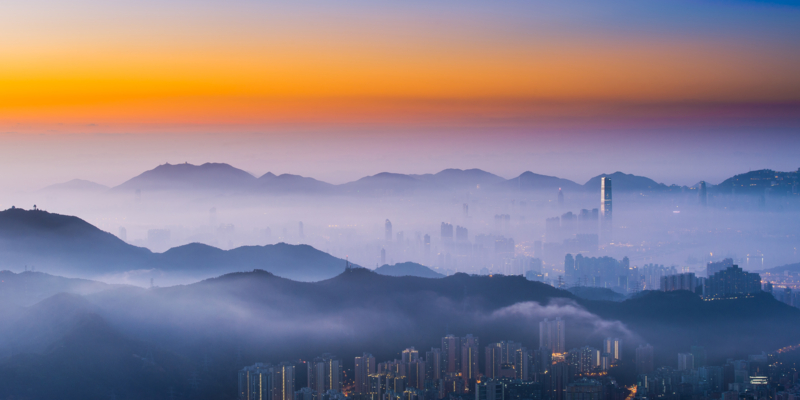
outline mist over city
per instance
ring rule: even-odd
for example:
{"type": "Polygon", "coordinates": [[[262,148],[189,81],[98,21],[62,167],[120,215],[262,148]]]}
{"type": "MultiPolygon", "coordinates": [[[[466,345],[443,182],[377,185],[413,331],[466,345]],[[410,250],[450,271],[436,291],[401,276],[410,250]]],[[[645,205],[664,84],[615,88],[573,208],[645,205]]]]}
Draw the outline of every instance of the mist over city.
{"type": "Polygon", "coordinates": [[[0,3],[0,37],[6,38],[0,70],[0,400],[218,400],[796,400],[800,395],[800,60],[800,6],[796,1],[506,2],[310,2],[286,4],[245,1],[37,1],[0,3]]]}

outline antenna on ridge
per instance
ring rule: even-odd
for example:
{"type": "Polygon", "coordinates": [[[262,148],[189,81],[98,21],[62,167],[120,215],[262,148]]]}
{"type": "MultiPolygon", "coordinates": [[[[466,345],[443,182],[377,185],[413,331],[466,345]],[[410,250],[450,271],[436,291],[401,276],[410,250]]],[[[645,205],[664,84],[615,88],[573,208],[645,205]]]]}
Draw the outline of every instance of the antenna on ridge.
{"type": "Polygon", "coordinates": [[[351,264],[349,262],[349,258],[350,257],[346,256],[346,266],[345,270],[348,271],[352,269],[351,264]]]}

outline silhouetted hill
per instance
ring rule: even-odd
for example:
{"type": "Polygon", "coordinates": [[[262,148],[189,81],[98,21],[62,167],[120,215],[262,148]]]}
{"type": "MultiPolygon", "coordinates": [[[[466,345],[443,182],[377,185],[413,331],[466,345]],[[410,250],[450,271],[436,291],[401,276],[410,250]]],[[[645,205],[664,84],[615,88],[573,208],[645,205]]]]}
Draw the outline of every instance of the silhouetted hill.
{"type": "Polygon", "coordinates": [[[7,271],[0,271],[0,302],[28,306],[60,293],[68,293],[84,295],[114,288],[118,286],[84,279],[66,278],[39,272],[30,271],[18,273],[7,271]]]}
{"type": "MultiPolygon", "coordinates": [[[[173,371],[193,372],[208,353],[220,367],[203,375],[205,383],[235,393],[235,370],[256,361],[277,362],[299,358],[307,359],[332,350],[350,366],[355,355],[368,351],[381,361],[396,358],[399,350],[412,345],[421,348],[436,346],[446,333],[477,335],[483,344],[504,340],[520,341],[528,348],[538,346],[538,323],[545,318],[561,317],[565,320],[567,347],[598,346],[606,336],[622,338],[624,363],[632,362],[634,347],[647,341],[656,348],[656,365],[673,364],[676,353],[697,345],[705,346],[713,364],[723,357],[739,357],[796,343],[800,320],[800,311],[761,294],[749,299],[706,301],[689,292],[648,292],[622,302],[583,300],[563,290],[516,276],[472,276],[461,273],[439,279],[385,276],[363,268],[351,268],[330,279],[317,282],[296,282],[262,270],[229,274],[190,285],[147,289],[121,287],[85,296],[86,302],[73,296],[56,297],[26,310],[41,309],[47,312],[31,313],[32,320],[45,321],[40,327],[16,322],[24,320],[18,316],[6,327],[26,327],[27,336],[36,337],[36,330],[56,333],[37,336],[53,343],[42,351],[17,355],[0,366],[0,398],[18,394],[17,388],[32,384],[27,375],[47,364],[50,379],[77,382],[91,388],[108,386],[72,371],[85,371],[109,382],[120,372],[132,374],[121,381],[120,388],[129,394],[129,378],[153,383],[153,387],[175,386],[176,390],[185,390],[189,377],[173,371]],[[154,359],[163,382],[133,369],[148,370],[141,361],[154,359]],[[186,366],[164,360],[173,352],[194,362],[186,366]],[[142,356],[151,348],[155,357],[142,356]],[[84,324],[81,315],[90,315],[84,324]]],[[[0,329],[0,343],[7,343],[4,333],[0,329]]],[[[626,382],[635,376],[615,377],[626,382]]]]}
{"type": "Polygon", "coordinates": [[[600,182],[602,177],[607,177],[611,178],[613,191],[623,192],[632,191],[662,191],[670,189],[666,185],[656,182],[649,178],[627,174],[620,172],[616,172],[612,174],[602,174],[592,178],[583,185],[587,190],[596,191],[600,191],[600,182]]]}
{"type": "Polygon", "coordinates": [[[198,166],[189,163],[172,165],[167,163],[145,172],[111,189],[116,192],[137,190],[148,191],[242,191],[251,190],[257,181],[255,177],[244,171],[223,163],[206,163],[198,166]]]}
{"type": "Polygon", "coordinates": [[[177,247],[160,254],[154,254],[151,266],[164,271],[201,272],[216,274],[238,271],[249,270],[256,268],[266,270],[276,275],[291,279],[306,281],[316,281],[330,278],[344,271],[345,261],[332,256],[307,245],[291,245],[284,243],[260,246],[245,246],[229,250],[224,250],[198,243],[194,243],[177,247]]]}
{"type": "Polygon", "coordinates": [[[741,356],[777,349],[797,340],[792,327],[800,327],[800,310],[775,300],[770,294],[761,293],[751,298],[709,301],[704,301],[694,293],[686,291],[663,292],[659,291],[649,291],[643,294],[610,307],[601,303],[586,303],[587,309],[607,319],[618,319],[624,322],[647,342],[659,347],[658,352],[662,354],[673,354],[688,349],[691,344],[704,345],[708,351],[710,362],[719,364],[727,357],[741,356]]]}
{"type": "MultiPolygon", "coordinates": [[[[200,388],[191,388],[190,379],[193,366],[182,357],[154,346],[128,339],[110,326],[97,314],[86,312],[70,316],[67,331],[60,333],[43,352],[16,354],[0,365],[0,396],[5,398],[46,399],[84,399],[137,398],[167,399],[191,394],[198,397],[200,388]],[[42,380],[46,375],[46,385],[42,380]]],[[[220,397],[228,395],[211,386],[203,389],[216,392],[212,396],[220,397]]]]}
{"type": "Polygon", "coordinates": [[[334,185],[311,178],[288,174],[283,174],[277,176],[271,173],[268,173],[258,178],[257,186],[257,190],[273,194],[296,193],[316,194],[327,193],[333,190],[334,185]]]}
{"type": "Polygon", "coordinates": [[[345,193],[356,194],[401,194],[423,189],[431,189],[435,187],[433,183],[425,181],[409,175],[384,172],[375,175],[362,178],[356,181],[343,184],[338,186],[339,190],[345,193]]]}
{"type": "Polygon", "coordinates": [[[86,180],[78,179],[74,179],[67,182],[51,185],[41,189],[41,192],[53,193],[62,192],[99,193],[111,189],[107,186],[86,180]]]}
{"type": "Polygon", "coordinates": [[[564,190],[575,191],[584,189],[580,185],[572,181],[552,176],[542,175],[527,171],[516,178],[512,178],[498,185],[506,189],[521,190],[551,190],[556,191],[560,188],[564,190]]]}
{"type": "Polygon", "coordinates": [[[568,289],[569,292],[580,298],[588,300],[599,301],[621,301],[626,299],[626,296],[607,288],[592,287],[584,286],[576,286],[568,289]]]}
{"type": "Polygon", "coordinates": [[[736,175],[723,181],[719,185],[714,185],[711,189],[716,192],[734,194],[744,194],[761,195],[768,192],[771,194],[783,194],[792,193],[792,187],[800,181],[800,171],[782,172],[765,169],[736,175]]]}
{"type": "Polygon", "coordinates": [[[387,264],[379,267],[374,270],[375,272],[383,275],[396,276],[413,276],[427,278],[441,278],[445,276],[438,273],[425,266],[411,262],[405,262],[392,265],[387,264]]]}
{"type": "Polygon", "coordinates": [[[32,266],[45,271],[56,271],[61,274],[68,273],[83,273],[82,276],[90,276],[110,271],[131,270],[130,265],[139,265],[152,254],[148,249],[136,247],[126,243],[115,236],[99,229],[77,217],[55,214],[39,210],[24,210],[17,207],[0,212],[0,268],[21,269],[24,265],[32,266]]]}
{"type": "Polygon", "coordinates": [[[506,180],[501,177],[479,169],[470,169],[466,170],[456,169],[446,169],[435,174],[409,175],[420,180],[432,183],[439,188],[444,188],[475,189],[479,186],[484,186],[496,184],[506,180]]]}
{"type": "Polygon", "coordinates": [[[0,211],[0,268],[21,269],[24,265],[35,266],[38,270],[81,277],[95,277],[108,274],[134,270],[156,270],[182,274],[188,276],[208,277],[233,272],[261,268],[282,276],[298,280],[321,280],[335,276],[344,270],[345,261],[305,245],[289,245],[284,243],[262,246],[245,246],[230,250],[224,250],[197,243],[177,247],[162,253],[153,253],[146,249],[133,246],[104,231],[76,217],[59,215],[37,210],[15,209],[0,211]]]}
{"type": "Polygon", "coordinates": [[[800,273],[800,263],[795,263],[793,264],[789,264],[768,269],[764,270],[763,272],[775,273],[778,274],[783,273],[786,271],[788,271],[792,273],[800,273]]]}

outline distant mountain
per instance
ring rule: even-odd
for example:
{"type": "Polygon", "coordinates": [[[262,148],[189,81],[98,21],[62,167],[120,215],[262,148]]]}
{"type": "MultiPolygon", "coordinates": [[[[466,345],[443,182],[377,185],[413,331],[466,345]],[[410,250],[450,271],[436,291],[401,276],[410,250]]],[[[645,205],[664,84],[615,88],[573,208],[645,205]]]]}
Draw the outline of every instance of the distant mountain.
{"type": "Polygon", "coordinates": [[[479,169],[470,169],[466,170],[456,169],[446,169],[435,174],[409,175],[415,178],[434,184],[437,188],[466,188],[475,189],[481,186],[486,186],[496,184],[506,180],[501,177],[479,169]]]}
{"type": "Polygon", "coordinates": [[[435,188],[435,184],[409,175],[384,172],[375,175],[362,178],[356,181],[343,184],[338,186],[339,190],[345,193],[356,194],[404,194],[423,189],[431,189],[435,188]]]}
{"type": "Polygon", "coordinates": [[[249,173],[223,163],[206,163],[198,166],[186,163],[173,165],[167,163],[145,172],[112,189],[114,191],[169,191],[173,190],[196,191],[242,191],[251,190],[256,183],[256,178],[249,173]]]}
{"type": "Polygon", "coordinates": [[[712,187],[711,190],[722,193],[731,194],[745,194],[762,195],[768,192],[771,194],[791,194],[794,186],[800,183],[800,171],[782,172],[765,169],[736,175],[723,181],[719,184],[712,187]]]}
{"type": "Polygon", "coordinates": [[[51,185],[40,190],[43,192],[71,192],[94,193],[104,192],[110,189],[108,186],[89,181],[80,179],[74,179],[67,182],[51,185]]]}
{"type": "Polygon", "coordinates": [[[258,178],[257,189],[258,190],[274,194],[295,193],[304,193],[311,194],[326,193],[333,190],[334,185],[311,178],[288,174],[275,175],[269,172],[258,178]]]}
{"type": "Polygon", "coordinates": [[[284,243],[262,246],[248,246],[225,250],[197,243],[177,247],[162,253],[153,253],[147,249],[133,246],[104,231],[76,217],[54,214],[39,210],[26,210],[15,208],[0,212],[0,268],[20,269],[26,265],[43,271],[81,277],[94,277],[134,270],[155,270],[202,278],[238,271],[260,268],[284,277],[306,281],[322,280],[335,276],[344,270],[346,262],[306,245],[289,245],[284,243]]]}
{"type": "Polygon", "coordinates": [[[47,298],[60,293],[68,293],[80,295],[87,295],[119,287],[119,285],[110,285],[92,280],[69,278],[38,272],[31,271],[16,273],[9,271],[0,271],[0,302],[7,304],[15,304],[21,306],[28,306],[39,302],[47,298]]]}
{"type": "Polygon", "coordinates": [[[94,276],[105,272],[127,270],[139,265],[153,254],[148,249],[133,246],[106,232],[99,229],[77,217],[55,214],[39,210],[24,210],[17,207],[0,212],[0,267],[19,270],[26,266],[49,272],[54,272],[76,276],[94,276]]]}
{"type": "Polygon", "coordinates": [[[781,274],[787,271],[793,273],[800,273],[800,263],[796,263],[792,264],[789,264],[768,269],[767,269],[762,272],[767,272],[777,274],[781,274]]]}
{"type": "Polygon", "coordinates": [[[612,174],[602,174],[590,179],[584,186],[587,190],[595,191],[599,191],[601,187],[601,178],[606,177],[610,177],[612,184],[612,191],[620,192],[641,191],[664,191],[670,189],[666,185],[656,182],[649,178],[627,174],[620,172],[616,172],[612,174]]]}
{"type": "Polygon", "coordinates": [[[501,187],[514,190],[551,190],[556,191],[560,188],[564,190],[575,191],[583,190],[581,185],[569,180],[556,177],[537,174],[527,171],[519,176],[500,183],[501,187]]]}
{"type": "Polygon", "coordinates": [[[262,269],[281,277],[302,281],[317,281],[331,278],[344,271],[346,262],[307,245],[291,245],[284,243],[261,246],[245,246],[229,250],[224,250],[198,243],[186,244],[152,256],[149,266],[168,272],[199,273],[209,275],[256,269],[262,269]]]}
{"type": "Polygon", "coordinates": [[[405,262],[392,265],[387,264],[379,267],[374,270],[377,273],[390,276],[411,276],[427,278],[442,278],[445,276],[432,270],[429,268],[419,264],[411,262],[405,262]]]}

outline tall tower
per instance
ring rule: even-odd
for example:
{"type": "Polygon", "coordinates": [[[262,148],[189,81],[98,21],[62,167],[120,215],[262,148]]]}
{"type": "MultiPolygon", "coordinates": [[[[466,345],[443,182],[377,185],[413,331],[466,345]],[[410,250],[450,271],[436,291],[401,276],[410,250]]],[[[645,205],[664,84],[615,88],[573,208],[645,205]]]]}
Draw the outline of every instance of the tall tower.
{"type": "Polygon", "coordinates": [[[393,235],[392,234],[392,225],[389,219],[386,219],[385,224],[385,239],[388,243],[392,242],[393,235]]]}
{"type": "Polygon", "coordinates": [[[559,188],[558,195],[558,202],[559,206],[563,206],[564,202],[564,196],[561,188],[559,188]]]}
{"type": "Polygon", "coordinates": [[[700,181],[698,188],[699,204],[704,207],[707,206],[707,189],[705,181],[700,181]]]}
{"type": "Polygon", "coordinates": [[[601,177],[601,206],[600,210],[601,224],[601,232],[603,236],[602,240],[607,243],[611,242],[612,238],[612,186],[611,179],[607,177],[601,177]]]}

